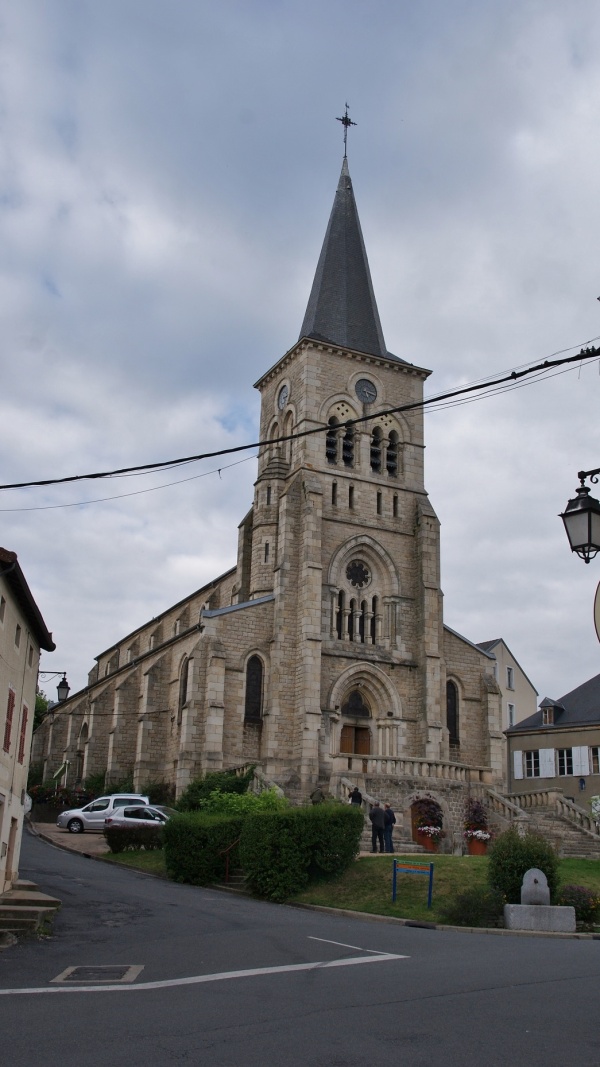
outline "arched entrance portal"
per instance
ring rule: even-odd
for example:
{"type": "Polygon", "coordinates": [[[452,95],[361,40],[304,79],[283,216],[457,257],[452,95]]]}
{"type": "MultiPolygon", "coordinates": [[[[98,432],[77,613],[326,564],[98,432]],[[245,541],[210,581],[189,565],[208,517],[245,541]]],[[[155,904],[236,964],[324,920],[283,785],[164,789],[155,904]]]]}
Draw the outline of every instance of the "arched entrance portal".
{"type": "Polygon", "coordinates": [[[365,721],[371,718],[371,711],[360,690],[354,688],[342,705],[341,712],[344,719],[350,719],[350,722],[346,721],[342,726],[340,737],[340,752],[349,755],[367,756],[371,754],[371,730],[365,721]]]}

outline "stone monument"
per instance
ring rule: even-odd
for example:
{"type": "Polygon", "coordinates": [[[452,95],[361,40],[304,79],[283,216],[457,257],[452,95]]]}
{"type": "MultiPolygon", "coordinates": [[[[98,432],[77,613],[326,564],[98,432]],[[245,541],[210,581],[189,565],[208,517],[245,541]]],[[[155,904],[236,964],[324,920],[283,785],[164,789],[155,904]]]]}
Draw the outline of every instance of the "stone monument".
{"type": "Polygon", "coordinates": [[[504,923],[506,929],[526,931],[574,933],[576,929],[575,908],[550,905],[550,893],[546,875],[540,869],[532,868],[525,873],[521,889],[521,904],[508,904],[504,906],[504,923]]]}

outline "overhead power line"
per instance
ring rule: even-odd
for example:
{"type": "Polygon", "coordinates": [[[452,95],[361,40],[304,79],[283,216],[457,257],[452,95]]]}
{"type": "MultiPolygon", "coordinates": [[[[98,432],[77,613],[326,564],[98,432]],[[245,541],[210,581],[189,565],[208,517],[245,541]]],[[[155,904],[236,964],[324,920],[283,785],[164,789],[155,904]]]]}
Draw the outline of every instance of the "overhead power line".
{"type": "MultiPolygon", "coordinates": [[[[424,408],[436,404],[440,404],[453,398],[487,390],[493,394],[502,384],[515,384],[525,377],[577,362],[593,360],[600,357],[600,350],[588,347],[571,356],[558,359],[548,359],[533,366],[511,371],[499,377],[491,378],[418,401],[390,408],[346,421],[340,425],[348,428],[386,416],[424,408]]],[[[109,471],[95,472],[86,474],[0,485],[1,491],[62,484],[87,480],[96,480],[134,473],[167,469],[186,464],[233,454],[257,448],[263,448],[325,432],[331,428],[326,424],[320,424],[311,429],[283,436],[165,461],[120,468],[109,471]]]]}

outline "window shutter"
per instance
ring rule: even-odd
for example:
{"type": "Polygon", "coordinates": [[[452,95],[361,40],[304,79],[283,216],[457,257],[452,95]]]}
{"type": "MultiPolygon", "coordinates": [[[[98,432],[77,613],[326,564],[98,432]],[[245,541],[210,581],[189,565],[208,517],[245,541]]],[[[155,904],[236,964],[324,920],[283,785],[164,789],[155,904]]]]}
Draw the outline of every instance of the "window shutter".
{"type": "Polygon", "coordinates": [[[573,767],[573,775],[585,776],[590,774],[589,750],[587,746],[572,747],[573,767]]]}
{"type": "Polygon", "coordinates": [[[522,750],[517,750],[513,752],[513,763],[514,779],[523,779],[523,754],[522,750]]]}
{"type": "Polygon", "coordinates": [[[15,691],[9,688],[7,707],[3,746],[3,750],[6,752],[10,752],[10,747],[15,698],[15,691]]]}
{"type": "Polygon", "coordinates": [[[556,776],[555,751],[552,747],[552,749],[540,749],[539,752],[540,777],[545,778],[553,778],[556,776]]]}
{"type": "Polygon", "coordinates": [[[18,756],[18,762],[23,765],[24,762],[26,737],[28,717],[28,709],[26,705],[23,705],[23,709],[19,741],[18,756]]]}

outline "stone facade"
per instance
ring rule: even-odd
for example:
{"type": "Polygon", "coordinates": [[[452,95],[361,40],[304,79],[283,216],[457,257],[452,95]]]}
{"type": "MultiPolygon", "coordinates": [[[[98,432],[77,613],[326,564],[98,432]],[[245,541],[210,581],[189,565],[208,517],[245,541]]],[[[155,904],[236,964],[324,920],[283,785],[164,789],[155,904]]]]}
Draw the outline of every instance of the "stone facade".
{"type": "Polygon", "coordinates": [[[363,351],[316,336],[304,336],[255,384],[261,395],[260,450],[253,503],[240,526],[237,566],[100,655],[85,690],[73,696],[35,736],[35,758],[43,760],[49,775],[68,757],[81,778],[106,769],[109,784],[132,772],[136,788],[153,778],[173,782],[178,794],[200,773],[259,761],[266,775],[296,799],[307,798],[317,781],[342,794],[346,778],[379,795],[394,781],[407,798],[437,780],[451,821],[461,820],[467,781],[503,784],[500,692],[494,678],[494,657],[443,625],[438,522],[424,486],[422,395],[428,372],[387,353],[363,351]]]}
{"type": "Polygon", "coordinates": [[[26,791],[35,708],[40,650],[54,651],[55,646],[36,605],[14,552],[0,548],[0,894],[11,889],[18,876],[20,852],[25,810],[26,791]]]}

